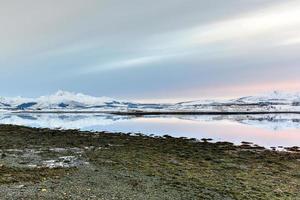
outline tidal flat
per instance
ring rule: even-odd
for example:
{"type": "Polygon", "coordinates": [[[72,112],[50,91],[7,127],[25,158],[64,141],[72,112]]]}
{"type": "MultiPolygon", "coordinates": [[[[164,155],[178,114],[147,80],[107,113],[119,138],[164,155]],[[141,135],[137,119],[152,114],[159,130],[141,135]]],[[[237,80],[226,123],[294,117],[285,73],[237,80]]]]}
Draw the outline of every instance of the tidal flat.
{"type": "Polygon", "coordinates": [[[0,125],[0,199],[139,199],[268,199],[300,199],[300,153],[298,147],[293,147],[280,151],[271,150],[245,142],[239,146],[226,142],[219,142],[213,143],[206,139],[200,140],[184,138],[174,138],[167,135],[160,137],[151,137],[140,134],[97,132],[93,132],[74,130],[42,129],[8,125],[0,125]]]}

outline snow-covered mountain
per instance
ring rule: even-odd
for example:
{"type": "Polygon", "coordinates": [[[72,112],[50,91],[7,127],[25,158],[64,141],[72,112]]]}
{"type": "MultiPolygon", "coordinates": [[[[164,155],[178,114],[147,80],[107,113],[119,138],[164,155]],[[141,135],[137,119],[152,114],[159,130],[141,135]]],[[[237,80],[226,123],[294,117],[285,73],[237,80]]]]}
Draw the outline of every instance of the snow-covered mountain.
{"type": "Polygon", "coordinates": [[[294,93],[294,94],[279,92],[274,92],[258,96],[251,96],[228,100],[205,100],[184,102],[173,104],[161,104],[157,103],[149,104],[145,104],[121,100],[117,100],[106,97],[94,97],[82,94],[63,91],[58,91],[57,93],[47,96],[42,96],[38,98],[26,98],[20,97],[12,98],[0,97],[0,111],[46,111],[106,111],[175,111],[202,112],[262,112],[273,112],[277,111],[284,112],[300,112],[300,93],[294,93]]]}
{"type": "Polygon", "coordinates": [[[296,112],[300,111],[300,93],[287,93],[275,91],[274,92],[265,94],[258,96],[250,96],[227,100],[215,101],[217,100],[196,101],[184,102],[176,104],[170,107],[174,110],[185,110],[204,111],[211,112],[209,111],[220,112],[296,112]]]}
{"type": "Polygon", "coordinates": [[[43,96],[36,98],[28,98],[18,97],[12,98],[0,97],[0,110],[5,111],[61,111],[124,111],[138,109],[138,110],[149,109],[163,109],[164,105],[158,104],[142,104],[126,101],[121,100],[117,100],[107,97],[95,97],[86,95],[79,93],[75,93],[64,91],[59,91],[54,94],[47,96],[43,96]]]}

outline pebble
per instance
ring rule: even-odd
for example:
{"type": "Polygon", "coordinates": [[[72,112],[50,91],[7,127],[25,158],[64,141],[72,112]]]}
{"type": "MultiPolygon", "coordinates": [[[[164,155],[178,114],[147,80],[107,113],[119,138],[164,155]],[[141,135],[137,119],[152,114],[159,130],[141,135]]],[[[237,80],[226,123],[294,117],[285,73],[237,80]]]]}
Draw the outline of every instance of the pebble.
{"type": "Polygon", "coordinates": [[[16,189],[20,189],[25,187],[25,185],[20,185],[16,186],[16,189]]]}

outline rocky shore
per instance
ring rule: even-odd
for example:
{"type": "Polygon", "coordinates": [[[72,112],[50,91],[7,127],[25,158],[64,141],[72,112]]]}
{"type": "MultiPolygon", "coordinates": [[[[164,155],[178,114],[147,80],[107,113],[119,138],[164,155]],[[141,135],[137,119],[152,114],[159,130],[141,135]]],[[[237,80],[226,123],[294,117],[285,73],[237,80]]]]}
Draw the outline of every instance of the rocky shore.
{"type": "Polygon", "coordinates": [[[227,142],[210,143],[208,139],[199,140],[183,138],[173,138],[169,136],[159,137],[150,137],[139,134],[131,134],[98,132],[94,133],[75,130],[61,130],[39,129],[18,126],[0,125],[0,199],[130,199],[267,199],[300,199],[300,155],[298,147],[287,148],[286,151],[279,151],[269,150],[245,142],[240,147],[227,142]]]}

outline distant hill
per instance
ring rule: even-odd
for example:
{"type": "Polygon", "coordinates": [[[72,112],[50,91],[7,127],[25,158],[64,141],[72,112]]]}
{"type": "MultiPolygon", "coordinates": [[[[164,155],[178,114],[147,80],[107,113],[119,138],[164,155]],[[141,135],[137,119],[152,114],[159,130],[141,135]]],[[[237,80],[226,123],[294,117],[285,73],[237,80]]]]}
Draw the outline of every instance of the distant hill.
{"type": "Polygon", "coordinates": [[[300,111],[300,93],[294,93],[294,94],[279,92],[274,92],[258,96],[251,96],[228,100],[204,100],[183,102],[172,104],[161,104],[157,103],[149,104],[140,103],[121,100],[117,100],[107,97],[95,97],[86,95],[79,93],[75,93],[64,91],[59,91],[54,94],[47,96],[43,96],[36,98],[30,98],[16,97],[14,98],[0,97],[0,110],[4,112],[15,111],[45,111],[43,112],[52,111],[60,111],[64,112],[73,111],[125,111],[157,111],[161,112],[168,111],[174,112],[178,111],[197,112],[255,112],[263,111],[265,112],[288,111],[300,111]]]}

